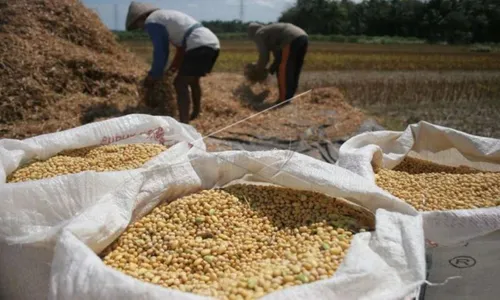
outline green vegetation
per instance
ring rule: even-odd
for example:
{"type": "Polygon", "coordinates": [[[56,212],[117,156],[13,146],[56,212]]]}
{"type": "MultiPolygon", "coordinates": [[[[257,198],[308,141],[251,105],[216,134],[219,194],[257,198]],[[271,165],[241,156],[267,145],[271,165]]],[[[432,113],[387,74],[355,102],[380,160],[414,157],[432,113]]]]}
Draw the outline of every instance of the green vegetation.
{"type": "MultiPolygon", "coordinates": [[[[309,36],[310,40],[315,41],[343,43],[381,44],[422,44],[427,42],[421,39],[410,37],[401,37],[379,36],[362,36],[364,35],[356,36],[330,35],[313,34],[309,36]]],[[[119,41],[136,41],[147,40],[149,39],[146,33],[141,31],[135,31],[131,32],[123,31],[114,31],[119,41]]],[[[222,33],[217,33],[218,39],[226,41],[233,41],[231,40],[240,41],[247,40],[248,38],[246,32],[226,32],[222,33]]]]}
{"type": "MultiPolygon", "coordinates": [[[[495,0],[365,0],[358,2],[350,0],[297,0],[294,5],[283,12],[278,21],[292,23],[303,28],[311,35],[321,35],[323,39],[336,42],[381,41],[406,41],[406,38],[428,41],[432,43],[465,44],[472,43],[500,43],[500,2],[495,0]]],[[[216,21],[202,22],[215,33],[246,32],[247,24],[239,21],[216,21]]]]}
{"type": "MultiPolygon", "coordinates": [[[[309,49],[304,68],[307,71],[374,70],[386,71],[409,70],[433,70],[437,71],[452,70],[469,70],[473,71],[488,70],[500,70],[500,51],[477,51],[483,48],[472,48],[468,46],[454,46],[419,44],[363,44],[320,42],[312,42],[309,49]]],[[[215,72],[241,72],[244,65],[257,59],[257,54],[254,44],[250,41],[224,40],[221,43],[222,50],[215,68],[215,72]]],[[[152,47],[149,41],[145,40],[123,41],[123,43],[151,63],[152,53],[152,47]]]]}
{"type": "Polygon", "coordinates": [[[430,0],[426,1],[416,0],[364,0],[358,3],[348,0],[335,1],[323,0],[298,0],[295,5],[283,12],[279,20],[296,24],[312,34],[331,34],[354,35],[415,37],[433,42],[446,42],[451,44],[500,42],[500,2],[496,0],[430,0]]]}

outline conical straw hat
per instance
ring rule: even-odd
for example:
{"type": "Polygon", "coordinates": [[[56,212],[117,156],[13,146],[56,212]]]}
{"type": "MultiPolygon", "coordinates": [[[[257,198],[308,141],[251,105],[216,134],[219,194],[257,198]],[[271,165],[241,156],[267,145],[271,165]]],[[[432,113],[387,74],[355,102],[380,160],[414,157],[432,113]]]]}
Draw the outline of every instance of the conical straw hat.
{"type": "Polygon", "coordinates": [[[148,14],[159,9],[151,4],[137,2],[133,0],[130,4],[126,20],[126,30],[130,30],[134,29],[133,26],[136,21],[146,14],[148,14]]]}

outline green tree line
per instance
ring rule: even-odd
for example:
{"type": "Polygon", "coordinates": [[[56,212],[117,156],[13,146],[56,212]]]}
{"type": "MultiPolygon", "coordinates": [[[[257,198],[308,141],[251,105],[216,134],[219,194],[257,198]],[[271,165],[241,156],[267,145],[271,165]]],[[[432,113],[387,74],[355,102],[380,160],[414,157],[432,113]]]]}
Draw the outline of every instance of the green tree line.
{"type": "MultiPolygon", "coordinates": [[[[284,11],[277,21],[292,23],[306,30],[309,34],[328,36],[392,36],[423,39],[432,42],[465,43],[500,43],[500,0],[364,0],[357,3],[350,0],[297,0],[295,4],[284,11]]],[[[237,21],[209,21],[203,23],[216,33],[239,32],[245,32],[248,24],[237,21]]]]}
{"type": "Polygon", "coordinates": [[[309,33],[316,34],[332,34],[378,36],[416,37],[432,42],[465,43],[477,43],[500,42],[500,0],[429,0],[425,1],[417,0],[364,0],[358,3],[348,0],[297,0],[296,4],[283,12],[279,19],[280,22],[289,22],[301,27],[309,33]]]}

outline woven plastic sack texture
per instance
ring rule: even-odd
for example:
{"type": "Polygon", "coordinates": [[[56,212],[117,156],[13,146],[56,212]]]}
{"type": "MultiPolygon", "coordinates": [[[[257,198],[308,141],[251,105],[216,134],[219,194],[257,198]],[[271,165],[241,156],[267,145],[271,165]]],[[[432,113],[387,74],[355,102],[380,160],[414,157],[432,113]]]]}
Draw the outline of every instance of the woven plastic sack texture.
{"type": "Polygon", "coordinates": [[[52,267],[50,299],[207,299],[191,294],[172,290],[139,281],[104,265],[97,255],[115,240],[125,229],[130,222],[146,214],[162,201],[171,201],[177,198],[200,190],[221,187],[240,179],[269,183],[292,188],[321,192],[332,196],[345,198],[376,213],[376,231],[357,234],[346,258],[334,277],[328,280],[283,290],[268,295],[261,299],[401,299],[415,291],[425,280],[424,245],[421,216],[410,206],[380,189],[372,182],[347,170],[298,154],[287,151],[248,152],[240,151],[229,151],[221,153],[190,153],[190,160],[167,166],[158,166],[143,172],[115,191],[106,195],[95,205],[67,224],[58,242],[52,267]]]}

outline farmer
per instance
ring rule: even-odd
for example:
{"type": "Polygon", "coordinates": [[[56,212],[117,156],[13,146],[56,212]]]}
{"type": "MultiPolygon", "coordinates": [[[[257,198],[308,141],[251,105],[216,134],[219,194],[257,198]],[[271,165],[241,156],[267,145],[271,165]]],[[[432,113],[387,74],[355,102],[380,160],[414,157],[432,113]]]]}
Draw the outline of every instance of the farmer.
{"type": "Polygon", "coordinates": [[[179,110],[180,121],[186,123],[198,117],[201,109],[201,101],[202,93],[200,83],[200,78],[211,72],[219,54],[220,48],[219,40],[209,29],[204,27],[192,17],[177,11],[160,9],[148,4],[132,1],[129,7],[126,23],[126,30],[142,29],[146,30],[153,44],[153,62],[147,78],[148,81],[158,80],[162,78],[169,56],[169,41],[177,50],[168,71],[178,72],[174,82],[179,110]],[[190,116],[190,100],[189,87],[191,91],[191,96],[193,103],[193,110],[190,116]]]}
{"type": "Polygon", "coordinates": [[[308,46],[308,36],[304,30],[292,24],[286,23],[277,23],[266,25],[255,23],[250,23],[248,29],[248,35],[257,45],[259,56],[257,63],[253,65],[255,72],[266,72],[267,65],[269,61],[271,51],[274,57],[274,61],[268,70],[270,74],[277,73],[278,84],[279,88],[279,103],[283,102],[294,97],[297,89],[301,71],[308,46]]]}

